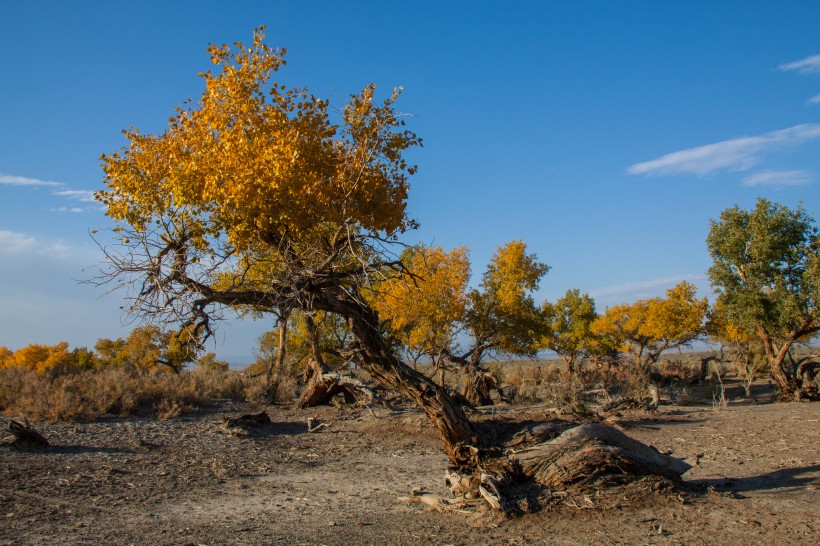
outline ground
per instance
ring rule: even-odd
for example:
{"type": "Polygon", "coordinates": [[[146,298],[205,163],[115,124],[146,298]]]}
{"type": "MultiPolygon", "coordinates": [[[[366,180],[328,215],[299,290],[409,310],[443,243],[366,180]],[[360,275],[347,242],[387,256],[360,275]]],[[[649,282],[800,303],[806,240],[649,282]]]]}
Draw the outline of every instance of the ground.
{"type": "MultiPolygon", "coordinates": [[[[699,457],[699,463],[683,477],[696,487],[682,493],[654,492],[651,482],[620,497],[591,495],[581,501],[516,517],[484,512],[470,515],[431,512],[422,503],[405,500],[416,487],[444,495],[443,475],[446,463],[431,425],[415,410],[327,408],[299,411],[278,407],[234,406],[227,404],[174,419],[116,418],[87,423],[36,424],[53,446],[39,450],[0,446],[0,544],[600,544],[820,544],[820,404],[808,403],[684,407],[665,405],[655,414],[623,414],[617,422],[628,434],[680,457],[699,457]],[[274,423],[251,437],[226,435],[221,417],[266,408],[274,423]],[[331,426],[308,434],[306,419],[314,416],[331,426]]],[[[483,415],[482,419],[544,418],[543,406],[502,407],[483,415]]]]}

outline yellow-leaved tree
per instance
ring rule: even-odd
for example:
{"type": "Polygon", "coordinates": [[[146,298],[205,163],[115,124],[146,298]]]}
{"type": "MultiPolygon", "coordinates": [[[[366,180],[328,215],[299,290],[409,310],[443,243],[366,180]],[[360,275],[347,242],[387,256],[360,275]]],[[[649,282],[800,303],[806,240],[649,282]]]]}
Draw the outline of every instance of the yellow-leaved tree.
{"type": "Polygon", "coordinates": [[[457,247],[448,252],[441,247],[419,245],[405,249],[401,256],[402,262],[409,272],[407,276],[393,277],[374,287],[372,300],[374,307],[413,360],[417,362],[422,357],[427,357],[440,373],[439,384],[444,385],[444,355],[453,348],[467,308],[467,286],[470,274],[469,254],[466,247],[457,247]]]}
{"type": "Polygon", "coordinates": [[[609,309],[593,323],[592,329],[596,334],[617,340],[621,345],[621,350],[631,355],[640,372],[649,373],[664,351],[688,345],[704,335],[704,323],[708,307],[706,298],[698,299],[696,295],[696,287],[685,280],[667,291],[666,297],[658,297],[615,306],[609,309]]]}
{"type": "Polygon", "coordinates": [[[416,169],[404,159],[405,151],[422,143],[415,134],[403,128],[404,120],[394,107],[399,90],[377,103],[374,85],[368,85],[337,111],[304,88],[289,88],[271,79],[284,64],[284,51],[267,47],[260,28],[250,45],[210,46],[208,50],[217,70],[204,73],[205,89],[199,101],[178,108],[163,133],[149,136],[136,129],[125,131],[129,146],[102,158],[107,190],[96,194],[118,226],[111,246],[106,247],[109,268],[101,272],[100,280],[133,286],[128,312],[160,322],[180,324],[199,342],[209,336],[225,309],[287,317],[292,310],[330,312],[344,317],[357,343],[343,358],[355,359],[376,381],[397,390],[420,405],[437,426],[449,454],[457,444],[476,441],[475,431],[464,413],[438,386],[397,359],[381,334],[377,313],[368,305],[362,292],[373,282],[401,272],[400,261],[389,252],[388,243],[415,224],[406,214],[408,178],[416,169]]]}
{"type": "Polygon", "coordinates": [[[497,379],[482,366],[485,357],[499,354],[520,356],[533,355],[537,352],[544,325],[533,299],[533,292],[537,289],[541,279],[550,268],[545,264],[540,262],[534,253],[529,253],[523,240],[515,240],[500,246],[493,255],[483,276],[479,287],[468,292],[468,307],[463,320],[464,329],[471,339],[470,347],[461,355],[449,354],[450,359],[464,368],[466,378],[462,395],[473,405],[492,404],[491,389],[498,388],[497,379]]]}

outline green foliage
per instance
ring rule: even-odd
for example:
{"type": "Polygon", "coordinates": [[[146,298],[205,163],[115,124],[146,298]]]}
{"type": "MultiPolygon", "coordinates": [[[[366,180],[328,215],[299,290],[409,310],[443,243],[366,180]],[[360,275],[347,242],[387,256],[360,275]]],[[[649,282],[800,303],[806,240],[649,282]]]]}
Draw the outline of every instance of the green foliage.
{"type": "Polygon", "coordinates": [[[761,198],[752,211],[743,211],[736,206],[722,212],[719,221],[712,221],[707,245],[714,262],[708,273],[727,319],[738,326],[750,330],[765,329],[769,336],[781,340],[792,336],[807,337],[820,328],[820,241],[814,221],[801,206],[794,210],[761,198]]]}
{"type": "Polygon", "coordinates": [[[578,358],[588,354],[593,347],[595,341],[592,326],[597,317],[594,300],[587,294],[581,294],[579,289],[569,289],[563,297],[558,299],[555,303],[545,302],[542,307],[542,311],[546,325],[546,331],[542,339],[542,346],[557,353],[567,365],[568,371],[572,372],[574,364],[578,358]]]}
{"type": "Polygon", "coordinates": [[[781,398],[800,397],[803,388],[793,363],[786,358],[793,343],[809,341],[820,329],[820,235],[812,217],[800,206],[794,210],[761,198],[752,211],[741,210],[736,206],[722,212],[720,220],[711,222],[707,245],[714,262],[708,273],[717,294],[722,320],[740,333],[755,334],[762,343],[781,398]]]}

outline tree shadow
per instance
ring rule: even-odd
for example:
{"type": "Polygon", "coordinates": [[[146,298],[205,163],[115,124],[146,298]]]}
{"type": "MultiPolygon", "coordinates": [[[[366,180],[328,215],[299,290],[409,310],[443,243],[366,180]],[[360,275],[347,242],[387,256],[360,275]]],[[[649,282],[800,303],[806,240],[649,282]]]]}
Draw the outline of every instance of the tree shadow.
{"type": "Polygon", "coordinates": [[[738,493],[754,491],[764,491],[811,486],[820,486],[820,465],[805,466],[782,469],[763,474],[740,478],[730,478],[724,477],[690,481],[692,485],[700,485],[713,488],[718,491],[738,493]]]}

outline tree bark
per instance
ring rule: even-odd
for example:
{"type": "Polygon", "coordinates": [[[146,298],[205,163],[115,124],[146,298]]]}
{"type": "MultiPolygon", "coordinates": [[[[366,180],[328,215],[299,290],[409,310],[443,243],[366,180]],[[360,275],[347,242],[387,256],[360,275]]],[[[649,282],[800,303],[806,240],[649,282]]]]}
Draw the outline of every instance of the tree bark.
{"type": "Polygon", "coordinates": [[[631,438],[616,429],[600,423],[592,423],[571,428],[553,440],[541,444],[514,456],[520,465],[524,475],[549,488],[562,489],[574,484],[590,481],[605,476],[612,476],[624,479],[646,475],[657,475],[676,480],[691,467],[683,461],[661,453],[656,449],[631,438]]]}
{"type": "Polygon", "coordinates": [[[477,366],[470,366],[467,368],[464,388],[462,394],[468,403],[474,406],[479,406],[492,405],[494,402],[491,396],[491,391],[498,388],[497,381],[493,375],[477,366]]]}

